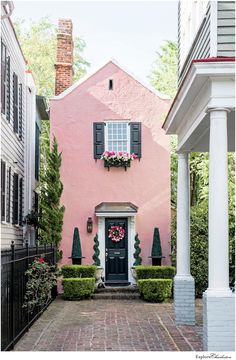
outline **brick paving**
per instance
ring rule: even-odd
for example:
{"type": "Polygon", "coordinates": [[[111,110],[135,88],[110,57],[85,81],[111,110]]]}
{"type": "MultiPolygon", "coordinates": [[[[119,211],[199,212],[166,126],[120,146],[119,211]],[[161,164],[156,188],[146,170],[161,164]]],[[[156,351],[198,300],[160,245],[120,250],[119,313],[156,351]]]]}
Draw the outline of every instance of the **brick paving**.
{"type": "Polygon", "coordinates": [[[58,297],[20,340],[15,347],[15,351],[202,351],[202,305],[201,300],[197,300],[196,310],[197,326],[176,326],[174,322],[173,304],[171,302],[167,303],[157,304],[146,303],[141,300],[98,300],[66,301],[58,297]]]}

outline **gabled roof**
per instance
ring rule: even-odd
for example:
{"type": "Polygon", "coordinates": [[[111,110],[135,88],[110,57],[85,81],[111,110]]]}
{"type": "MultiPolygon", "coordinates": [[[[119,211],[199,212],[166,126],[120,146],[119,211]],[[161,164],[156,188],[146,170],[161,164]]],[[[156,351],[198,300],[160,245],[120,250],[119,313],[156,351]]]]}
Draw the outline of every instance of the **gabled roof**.
{"type": "Polygon", "coordinates": [[[135,76],[129,71],[118,63],[115,59],[112,58],[94,71],[89,73],[79,80],[73,84],[68,88],[65,90],[60,94],[50,99],[55,100],[59,100],[63,98],[69,94],[79,86],[85,82],[103,68],[107,66],[110,62],[116,66],[135,80],[151,92],[160,98],[164,100],[170,100],[170,97],[166,95],[159,92],[151,86],[147,84],[135,76]]]}

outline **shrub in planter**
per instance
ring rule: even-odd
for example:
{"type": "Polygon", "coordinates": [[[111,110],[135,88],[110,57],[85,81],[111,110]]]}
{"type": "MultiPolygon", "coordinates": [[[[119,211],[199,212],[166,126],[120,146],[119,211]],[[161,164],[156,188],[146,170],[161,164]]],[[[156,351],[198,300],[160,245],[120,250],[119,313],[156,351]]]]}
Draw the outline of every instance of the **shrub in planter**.
{"type": "Polygon", "coordinates": [[[62,283],[64,289],[64,293],[63,297],[70,300],[77,299],[81,299],[88,298],[93,294],[95,287],[95,278],[65,278],[62,283]]]}
{"type": "Polygon", "coordinates": [[[136,267],[137,279],[173,279],[173,278],[175,275],[175,267],[171,266],[148,266],[142,265],[136,267]]]}
{"type": "Polygon", "coordinates": [[[172,286],[172,280],[170,279],[141,279],[143,280],[138,280],[138,285],[140,292],[142,298],[147,301],[154,302],[160,302],[165,300],[166,299],[171,298],[172,286]]]}
{"type": "Polygon", "coordinates": [[[82,257],[81,243],[80,239],[79,230],[76,226],[74,229],[73,239],[72,248],[72,254],[71,256],[72,260],[72,264],[74,264],[81,265],[82,257]]]}
{"type": "Polygon", "coordinates": [[[62,269],[62,274],[64,278],[91,278],[95,277],[96,266],[92,265],[63,265],[61,271],[62,269]]]}

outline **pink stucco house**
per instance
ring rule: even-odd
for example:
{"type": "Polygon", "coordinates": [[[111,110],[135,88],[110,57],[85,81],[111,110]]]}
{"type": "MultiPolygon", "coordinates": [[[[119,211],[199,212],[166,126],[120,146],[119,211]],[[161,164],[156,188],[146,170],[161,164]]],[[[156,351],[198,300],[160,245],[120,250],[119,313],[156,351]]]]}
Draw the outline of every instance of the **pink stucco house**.
{"type": "Polygon", "coordinates": [[[144,264],[152,264],[150,259],[154,227],[159,227],[163,254],[163,264],[170,264],[170,157],[169,140],[162,128],[163,120],[169,108],[169,99],[142,83],[113,60],[109,61],[97,71],[71,86],[72,70],[72,43],[69,38],[73,28],[69,20],[60,20],[59,24],[57,61],[56,68],[56,95],[51,101],[50,107],[51,127],[51,136],[55,135],[62,153],[61,179],[63,186],[62,203],[65,207],[65,211],[61,247],[63,254],[62,263],[70,263],[74,227],[79,227],[84,264],[92,264],[94,236],[98,234],[101,265],[103,266],[106,281],[132,282],[130,269],[134,262],[134,239],[137,232],[141,243],[141,256],[144,264]],[[131,161],[128,167],[105,167],[105,162],[100,158],[104,151],[135,153],[137,158],[131,161]],[[121,238],[118,242],[110,235],[113,226],[118,226],[121,231],[121,238]],[[93,225],[92,232],[87,231],[87,218],[92,218],[93,225]]]}

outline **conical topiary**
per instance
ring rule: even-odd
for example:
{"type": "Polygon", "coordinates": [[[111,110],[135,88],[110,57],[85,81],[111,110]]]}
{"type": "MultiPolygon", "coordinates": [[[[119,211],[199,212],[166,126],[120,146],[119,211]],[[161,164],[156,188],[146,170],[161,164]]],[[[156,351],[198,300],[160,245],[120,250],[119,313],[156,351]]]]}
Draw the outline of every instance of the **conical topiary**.
{"type": "Polygon", "coordinates": [[[94,250],[94,254],[92,258],[93,258],[94,262],[93,266],[94,265],[99,266],[101,265],[99,257],[100,254],[99,247],[98,235],[96,234],[94,238],[94,244],[93,248],[94,250]]]}
{"type": "Polygon", "coordinates": [[[134,247],[135,249],[135,253],[133,254],[134,256],[135,261],[133,265],[134,266],[136,266],[141,265],[142,261],[142,258],[139,256],[141,252],[140,243],[140,241],[138,237],[138,234],[136,234],[135,239],[135,243],[134,247]]]}
{"type": "Polygon", "coordinates": [[[162,251],[160,239],[159,228],[154,228],[153,240],[151,256],[154,257],[162,257],[162,251]]]}
{"type": "Polygon", "coordinates": [[[71,257],[72,259],[73,264],[76,264],[81,263],[82,254],[80,238],[79,231],[77,227],[75,227],[73,236],[72,253],[71,257]]]}

